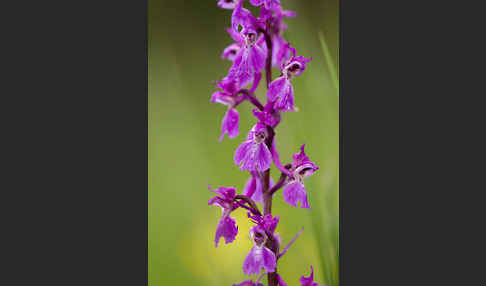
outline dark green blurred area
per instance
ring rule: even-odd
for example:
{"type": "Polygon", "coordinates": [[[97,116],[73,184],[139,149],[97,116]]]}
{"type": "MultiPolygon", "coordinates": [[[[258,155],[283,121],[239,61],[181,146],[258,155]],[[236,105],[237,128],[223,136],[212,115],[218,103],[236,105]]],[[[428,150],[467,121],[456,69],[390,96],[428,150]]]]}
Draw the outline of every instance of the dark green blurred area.
{"type": "MultiPolygon", "coordinates": [[[[149,40],[149,159],[149,200],[148,251],[149,285],[231,285],[249,278],[242,273],[243,260],[251,246],[248,235],[251,224],[246,217],[246,212],[238,209],[234,214],[240,230],[235,243],[225,245],[222,240],[218,248],[214,247],[214,232],[222,210],[206,204],[212,195],[205,184],[210,183],[212,187],[233,186],[241,192],[249,173],[240,170],[233,162],[234,151],[255,122],[249,104],[245,103],[237,107],[240,114],[240,135],[234,139],[225,138],[222,143],[218,142],[222,117],[227,109],[223,105],[210,103],[210,96],[216,90],[211,83],[225,76],[231,63],[220,58],[221,52],[232,41],[223,28],[230,26],[231,11],[220,9],[213,0],[151,0],[149,4],[148,36],[149,40]]],[[[293,80],[296,107],[301,111],[283,114],[282,121],[277,129],[276,142],[283,163],[290,162],[292,154],[305,142],[307,155],[321,167],[313,176],[304,180],[312,210],[291,207],[284,202],[280,191],[274,198],[273,214],[281,217],[277,229],[286,244],[303,226],[306,230],[279,262],[278,271],[289,285],[299,285],[299,276],[310,274],[310,264],[315,268],[314,278],[319,284],[338,285],[339,212],[338,199],[339,140],[338,135],[338,92],[333,83],[329,65],[338,66],[338,1],[281,0],[283,8],[297,11],[298,17],[285,20],[289,27],[284,36],[297,50],[299,54],[313,59],[304,73],[293,80]],[[327,62],[318,33],[323,35],[330,52],[332,63],[327,62]]],[[[261,101],[265,102],[265,90],[262,83],[256,94],[261,101]]],[[[271,174],[276,182],[279,174],[273,166],[271,174]]],[[[274,77],[280,73],[274,69],[274,77]]]]}

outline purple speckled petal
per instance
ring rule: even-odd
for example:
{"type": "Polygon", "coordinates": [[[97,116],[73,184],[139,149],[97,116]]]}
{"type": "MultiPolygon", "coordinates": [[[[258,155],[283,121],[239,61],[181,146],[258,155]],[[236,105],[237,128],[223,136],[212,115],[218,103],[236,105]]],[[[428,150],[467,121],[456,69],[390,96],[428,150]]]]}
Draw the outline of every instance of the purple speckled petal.
{"type": "Polygon", "coordinates": [[[272,160],[272,157],[270,152],[267,146],[263,143],[259,144],[257,144],[258,148],[257,147],[256,157],[254,161],[254,170],[262,172],[265,171],[270,168],[272,160]]]}
{"type": "Polygon", "coordinates": [[[268,100],[274,102],[274,109],[282,111],[294,111],[294,93],[293,88],[290,81],[284,76],[280,76],[270,83],[269,88],[267,92],[267,96],[268,100]]]}
{"type": "Polygon", "coordinates": [[[253,78],[253,74],[249,56],[249,48],[242,48],[238,53],[234,59],[233,64],[229,70],[229,78],[235,79],[238,85],[242,87],[248,84],[253,78]]]}
{"type": "Polygon", "coordinates": [[[225,133],[227,133],[229,138],[235,138],[239,133],[239,115],[237,110],[232,108],[229,108],[223,119],[222,124],[221,135],[219,139],[220,143],[222,141],[225,133]]]}
{"type": "Polygon", "coordinates": [[[254,246],[247,255],[243,263],[243,272],[248,275],[254,274],[258,274],[260,271],[261,267],[257,262],[256,257],[255,259],[256,254],[255,253],[258,248],[257,246],[254,246]]]}
{"type": "Polygon", "coordinates": [[[215,247],[218,247],[218,244],[221,237],[224,237],[226,245],[227,244],[233,242],[238,232],[238,228],[235,221],[232,217],[228,216],[223,216],[219,222],[216,230],[215,239],[215,247]]]}
{"type": "Polygon", "coordinates": [[[285,84],[286,78],[283,76],[281,76],[272,81],[269,86],[267,93],[267,99],[270,101],[275,101],[281,92],[285,84]]]}
{"type": "Polygon", "coordinates": [[[236,165],[240,165],[242,163],[250,149],[251,149],[254,143],[250,140],[243,142],[236,150],[234,156],[234,162],[236,165]]]}
{"type": "Polygon", "coordinates": [[[272,251],[265,247],[263,247],[263,265],[265,269],[268,273],[274,272],[276,267],[276,257],[274,253],[272,251]]]}
{"type": "Polygon", "coordinates": [[[274,106],[275,109],[281,111],[295,111],[294,104],[294,92],[293,87],[290,81],[286,79],[283,84],[282,88],[276,95],[276,100],[274,106]]]}
{"type": "Polygon", "coordinates": [[[261,268],[265,268],[266,272],[274,272],[276,265],[276,258],[273,252],[272,252],[267,248],[263,246],[262,247],[254,246],[250,251],[245,258],[243,265],[243,272],[247,275],[256,274],[260,274],[261,268]]]}
{"type": "Polygon", "coordinates": [[[305,189],[304,184],[298,181],[292,181],[285,186],[282,195],[283,193],[284,200],[289,204],[295,207],[298,207],[298,201],[302,202],[301,203],[301,207],[304,208],[310,208],[310,207],[307,200],[307,194],[305,189]]]}
{"type": "Polygon", "coordinates": [[[249,48],[249,55],[251,64],[254,71],[258,72],[262,70],[264,68],[265,64],[266,57],[266,53],[262,48],[257,45],[254,45],[249,48]]]}
{"type": "Polygon", "coordinates": [[[263,143],[257,143],[250,140],[244,142],[239,146],[235,152],[234,159],[235,164],[239,165],[243,162],[240,168],[242,170],[254,171],[258,171],[262,172],[270,168],[272,157],[270,152],[267,146],[263,143]]]}

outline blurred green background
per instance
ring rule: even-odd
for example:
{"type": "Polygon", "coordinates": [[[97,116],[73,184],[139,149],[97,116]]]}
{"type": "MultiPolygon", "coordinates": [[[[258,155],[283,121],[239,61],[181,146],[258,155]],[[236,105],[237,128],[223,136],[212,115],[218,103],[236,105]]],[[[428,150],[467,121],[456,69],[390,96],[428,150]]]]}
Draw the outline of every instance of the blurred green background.
{"type": "MultiPolygon", "coordinates": [[[[230,26],[231,11],[218,8],[215,0],[149,0],[148,25],[149,80],[148,85],[149,163],[148,182],[148,272],[150,286],[171,285],[229,285],[249,278],[242,273],[243,260],[252,245],[247,234],[251,225],[242,209],[233,213],[239,227],[239,233],[235,242],[226,245],[222,240],[218,248],[214,248],[214,232],[222,211],[218,208],[206,204],[212,195],[205,186],[208,181],[212,187],[233,186],[241,192],[249,173],[239,170],[233,162],[234,151],[255,122],[248,102],[239,106],[240,120],[240,135],[235,139],[218,142],[221,121],[227,107],[210,103],[210,95],[216,90],[211,83],[225,76],[231,63],[220,58],[221,51],[232,41],[223,28],[230,26]]],[[[293,80],[295,92],[295,104],[301,111],[284,114],[277,130],[276,142],[283,164],[290,162],[292,154],[298,151],[302,143],[306,143],[306,151],[310,158],[320,166],[320,170],[305,180],[311,210],[291,207],[284,202],[280,192],[274,197],[273,214],[281,217],[277,231],[281,234],[285,245],[303,226],[306,230],[279,262],[278,271],[289,285],[299,285],[300,276],[309,274],[311,264],[315,269],[315,281],[333,286],[338,286],[339,229],[338,182],[339,151],[338,126],[338,91],[334,74],[338,73],[338,0],[281,0],[283,8],[297,11],[299,17],[286,19],[289,28],[284,35],[300,54],[313,59],[304,73],[293,80]]],[[[266,96],[263,83],[256,94],[263,103],[266,96]]],[[[271,174],[275,182],[280,175],[273,166],[271,174]]],[[[280,73],[274,69],[274,78],[280,73]]]]}

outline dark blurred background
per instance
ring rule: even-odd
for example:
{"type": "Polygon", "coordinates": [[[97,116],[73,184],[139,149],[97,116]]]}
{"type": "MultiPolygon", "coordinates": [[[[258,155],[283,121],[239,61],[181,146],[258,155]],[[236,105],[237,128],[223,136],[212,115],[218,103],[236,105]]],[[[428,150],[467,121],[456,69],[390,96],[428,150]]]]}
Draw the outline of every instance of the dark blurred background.
{"type": "MultiPolygon", "coordinates": [[[[218,248],[214,247],[213,236],[221,212],[219,208],[207,205],[207,201],[212,195],[205,186],[208,181],[212,187],[235,186],[240,192],[249,174],[239,170],[233,162],[234,151],[255,122],[249,105],[245,103],[237,107],[240,114],[240,135],[235,139],[218,142],[222,117],[226,110],[224,106],[210,103],[210,96],[215,90],[211,82],[219,80],[226,75],[230,62],[220,59],[221,52],[232,41],[223,28],[230,26],[231,11],[220,9],[213,0],[150,0],[149,5],[148,35],[149,71],[149,175],[149,226],[148,262],[150,286],[173,285],[229,285],[249,278],[242,273],[242,261],[251,247],[247,232],[251,226],[244,211],[235,211],[239,232],[236,242],[226,245],[222,240],[218,248]]],[[[295,104],[301,111],[284,114],[282,122],[277,129],[276,143],[283,162],[290,162],[292,154],[298,151],[302,143],[306,143],[306,151],[310,158],[320,166],[319,171],[305,181],[312,210],[294,208],[284,202],[280,192],[275,196],[273,214],[280,216],[280,223],[277,229],[286,244],[304,226],[305,232],[279,262],[279,271],[288,285],[299,285],[299,277],[310,273],[310,265],[314,265],[316,281],[333,286],[339,285],[338,277],[339,239],[338,171],[339,161],[337,73],[339,40],[338,0],[281,0],[283,8],[297,11],[298,18],[287,18],[288,29],[284,34],[300,54],[313,59],[304,73],[293,80],[295,92],[295,104]]],[[[265,101],[265,91],[262,83],[256,94],[261,101],[265,101]]],[[[277,181],[279,173],[272,167],[271,176],[277,181]]],[[[256,12],[248,2],[245,7],[256,12]]],[[[274,77],[280,73],[274,69],[274,77]]]]}

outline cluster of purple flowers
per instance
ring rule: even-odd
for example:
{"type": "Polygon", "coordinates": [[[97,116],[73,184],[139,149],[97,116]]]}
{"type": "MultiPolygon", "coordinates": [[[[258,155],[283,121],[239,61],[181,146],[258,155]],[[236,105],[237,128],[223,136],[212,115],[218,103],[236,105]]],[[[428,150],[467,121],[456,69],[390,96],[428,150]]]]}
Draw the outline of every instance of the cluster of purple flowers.
{"type": "MultiPolygon", "coordinates": [[[[283,33],[287,28],[284,18],[297,16],[295,12],[283,10],[280,0],[249,0],[250,4],[260,8],[259,17],[253,16],[251,12],[243,7],[243,0],[219,0],[218,6],[224,9],[232,10],[231,27],[226,29],[234,42],[224,49],[221,57],[232,62],[227,75],[216,84],[217,90],[212,94],[211,103],[217,102],[227,106],[227,111],[223,119],[219,141],[223,140],[225,133],[230,139],[239,136],[239,115],[236,107],[246,100],[255,106],[253,113],[257,121],[249,132],[244,142],[239,145],[234,154],[234,162],[242,170],[249,171],[249,177],[241,194],[237,194],[236,189],[232,187],[221,187],[212,191],[218,195],[209,200],[208,204],[219,206],[222,210],[222,216],[217,225],[214,242],[216,247],[222,237],[228,244],[235,240],[238,230],[235,219],[230,216],[232,212],[240,208],[247,210],[249,219],[255,224],[249,232],[253,245],[243,262],[243,271],[245,275],[261,274],[256,281],[247,280],[235,285],[244,286],[264,286],[260,281],[264,274],[268,274],[268,286],[287,285],[277,271],[277,262],[302,232],[300,232],[281,250],[282,238],[275,231],[280,219],[271,215],[271,207],[274,194],[281,188],[284,201],[295,207],[310,208],[304,180],[318,170],[318,166],[307,157],[302,144],[299,153],[294,154],[290,163],[283,165],[275,146],[275,128],[280,122],[282,113],[296,111],[292,79],[302,74],[311,60],[297,54],[296,50],[283,37],[283,33]],[[261,104],[254,93],[260,82],[263,72],[265,73],[267,92],[265,105],[261,104]],[[272,161],[282,173],[276,184],[270,177],[270,169],[272,161]],[[272,81],[271,67],[278,67],[282,74],[272,81]],[[263,206],[262,214],[257,203],[263,206]]],[[[302,286],[319,286],[313,279],[313,266],[309,277],[302,276],[300,282],[302,286]]]]}

